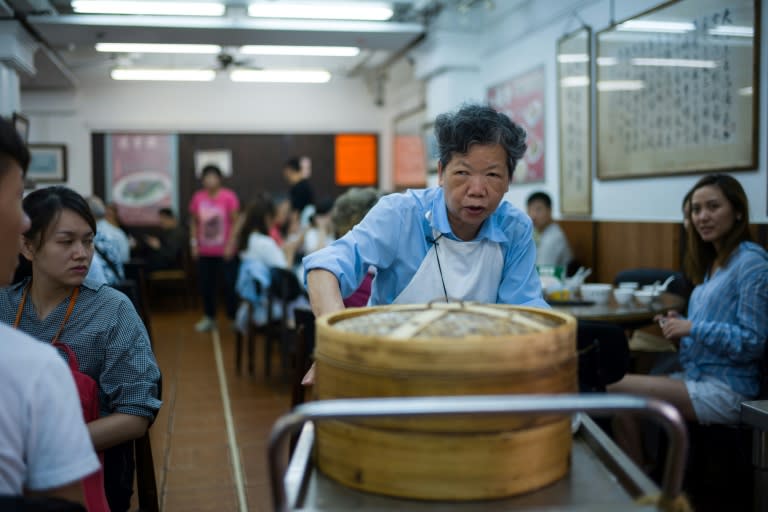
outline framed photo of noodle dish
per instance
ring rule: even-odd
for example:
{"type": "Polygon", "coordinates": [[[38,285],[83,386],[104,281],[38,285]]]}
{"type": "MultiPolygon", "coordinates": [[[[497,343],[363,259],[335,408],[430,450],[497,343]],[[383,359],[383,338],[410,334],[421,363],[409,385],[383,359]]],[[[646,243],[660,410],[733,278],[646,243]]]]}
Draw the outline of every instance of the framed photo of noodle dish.
{"type": "Polygon", "coordinates": [[[27,173],[27,179],[35,183],[61,183],[67,181],[67,149],[65,144],[31,144],[28,146],[31,157],[27,173]]]}

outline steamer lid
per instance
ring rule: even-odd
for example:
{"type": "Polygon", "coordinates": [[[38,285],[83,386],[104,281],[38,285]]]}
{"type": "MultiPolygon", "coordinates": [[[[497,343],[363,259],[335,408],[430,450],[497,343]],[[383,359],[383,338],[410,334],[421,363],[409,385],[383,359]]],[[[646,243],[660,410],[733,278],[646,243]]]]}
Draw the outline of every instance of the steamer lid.
{"type": "Polygon", "coordinates": [[[468,303],[438,303],[422,306],[394,306],[371,308],[359,314],[333,322],[333,327],[346,332],[386,337],[396,339],[429,338],[463,338],[469,336],[502,336],[526,334],[546,331],[564,323],[561,318],[546,315],[546,310],[538,313],[527,310],[517,310],[512,307],[501,307],[468,303]]]}

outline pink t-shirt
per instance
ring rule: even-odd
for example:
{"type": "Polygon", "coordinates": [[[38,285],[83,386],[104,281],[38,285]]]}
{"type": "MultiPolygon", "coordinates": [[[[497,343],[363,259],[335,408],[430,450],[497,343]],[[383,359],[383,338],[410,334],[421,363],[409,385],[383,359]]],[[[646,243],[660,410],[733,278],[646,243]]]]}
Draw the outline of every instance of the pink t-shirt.
{"type": "Polygon", "coordinates": [[[232,213],[239,211],[240,203],[235,193],[231,189],[221,188],[212,198],[206,190],[196,191],[191,200],[189,210],[197,219],[197,239],[198,253],[202,256],[223,256],[232,228],[232,213]]]}

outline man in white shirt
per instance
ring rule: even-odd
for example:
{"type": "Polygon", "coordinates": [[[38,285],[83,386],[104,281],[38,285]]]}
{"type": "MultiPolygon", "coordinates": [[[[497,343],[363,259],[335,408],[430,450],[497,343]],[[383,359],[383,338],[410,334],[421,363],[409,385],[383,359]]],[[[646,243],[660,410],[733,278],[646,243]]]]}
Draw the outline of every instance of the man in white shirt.
{"type": "MultiPolygon", "coordinates": [[[[0,438],[0,495],[35,494],[62,498],[84,504],[81,480],[99,469],[99,464],[85,423],[77,391],[69,368],[55,349],[5,325],[0,325],[0,438]]],[[[22,208],[24,174],[29,163],[29,153],[12,124],[0,117],[0,286],[8,286],[17,265],[22,233],[30,228],[30,221],[22,208]]]]}
{"type": "Polygon", "coordinates": [[[534,225],[534,239],[536,243],[537,254],[536,265],[559,266],[566,267],[573,258],[570,246],[560,226],[553,222],[552,215],[552,202],[550,197],[546,192],[538,191],[530,195],[527,200],[527,212],[534,225]]]}

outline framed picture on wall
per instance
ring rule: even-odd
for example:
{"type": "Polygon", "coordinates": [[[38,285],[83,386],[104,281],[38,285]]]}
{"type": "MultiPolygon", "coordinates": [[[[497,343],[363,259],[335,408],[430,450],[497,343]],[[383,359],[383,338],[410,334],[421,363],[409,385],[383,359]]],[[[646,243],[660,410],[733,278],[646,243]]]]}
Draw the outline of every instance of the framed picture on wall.
{"type": "Polygon", "coordinates": [[[12,123],[24,142],[28,144],[29,136],[29,123],[28,119],[24,116],[18,113],[14,112],[12,118],[12,123]]]}
{"type": "Polygon", "coordinates": [[[220,169],[224,177],[228,177],[232,176],[232,151],[225,149],[216,149],[212,150],[196,150],[194,154],[195,168],[195,177],[199,179],[202,175],[202,169],[209,165],[214,165],[220,169]]]}
{"type": "Polygon", "coordinates": [[[35,183],[58,183],[67,181],[67,147],[63,144],[28,144],[31,158],[27,173],[27,179],[35,183]]]}
{"type": "Polygon", "coordinates": [[[597,174],[600,179],[629,178],[715,171],[751,170],[756,168],[758,147],[759,37],[758,0],[675,0],[620,23],[597,34],[596,78],[597,126],[597,174]]]}
{"type": "Polygon", "coordinates": [[[585,27],[560,38],[557,43],[557,80],[558,102],[560,208],[563,215],[591,215],[591,48],[592,32],[590,28],[585,27]]]}
{"type": "Polygon", "coordinates": [[[532,183],[545,181],[544,120],[544,101],[545,73],[542,65],[489,88],[487,92],[488,104],[495,109],[508,115],[511,119],[524,128],[527,134],[527,142],[528,148],[524,156],[518,163],[513,175],[513,184],[532,183]]]}
{"type": "Polygon", "coordinates": [[[402,190],[413,187],[424,187],[427,179],[427,174],[424,137],[421,131],[424,123],[426,112],[424,107],[420,107],[406,111],[395,117],[393,124],[394,131],[393,150],[394,171],[393,176],[393,184],[396,190],[402,190]]]}

